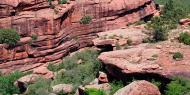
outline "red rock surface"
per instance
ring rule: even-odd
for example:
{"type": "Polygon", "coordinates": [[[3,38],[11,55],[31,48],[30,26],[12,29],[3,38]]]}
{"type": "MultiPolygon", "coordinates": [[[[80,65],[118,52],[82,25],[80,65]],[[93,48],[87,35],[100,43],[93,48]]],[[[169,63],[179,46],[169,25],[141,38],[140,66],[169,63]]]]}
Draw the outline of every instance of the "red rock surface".
{"type": "Polygon", "coordinates": [[[141,29],[130,27],[132,28],[125,28],[112,30],[104,32],[98,33],[97,32],[98,38],[94,39],[93,42],[95,46],[111,45],[114,46],[117,44],[121,45],[122,46],[127,44],[128,40],[131,40],[131,43],[129,44],[133,45],[137,45],[142,43],[144,41],[142,40],[148,37],[148,35],[142,32],[146,30],[145,29],[141,29]]]}
{"type": "Polygon", "coordinates": [[[98,57],[102,62],[108,66],[108,71],[113,75],[117,77],[122,77],[119,75],[126,74],[132,74],[136,73],[143,74],[151,73],[156,74],[167,77],[168,78],[175,76],[177,76],[190,77],[190,63],[189,65],[190,59],[190,51],[189,46],[186,46],[179,43],[163,42],[164,43],[159,43],[159,45],[153,44],[147,44],[136,46],[134,48],[122,50],[107,52],[103,53],[98,57]],[[176,52],[181,52],[184,56],[183,60],[181,60],[177,61],[173,59],[173,53],[175,53],[176,52]],[[120,73],[120,74],[116,71],[117,69],[120,73]]]}
{"type": "Polygon", "coordinates": [[[135,81],[131,83],[123,88],[119,89],[114,95],[161,95],[161,93],[159,91],[158,87],[151,83],[147,81],[143,80],[139,81],[135,81]]]}
{"type": "Polygon", "coordinates": [[[22,37],[21,41],[13,48],[10,48],[5,45],[0,45],[0,69],[4,69],[4,72],[8,72],[19,69],[25,71],[38,67],[44,63],[57,60],[65,56],[69,53],[73,51],[84,47],[93,45],[92,39],[96,38],[96,33],[104,31],[118,28],[124,26],[129,23],[137,21],[147,16],[152,15],[156,12],[155,5],[153,0],[104,0],[100,2],[96,1],[98,0],[93,1],[89,0],[80,3],[73,0],[66,4],[61,5],[57,5],[58,0],[54,0],[52,3],[55,9],[51,9],[47,0],[0,0],[0,28],[15,28],[22,37]],[[93,17],[93,21],[87,25],[83,25],[79,23],[84,14],[89,15],[93,17]],[[35,34],[38,38],[37,40],[31,41],[31,36],[35,34]],[[84,8],[81,7],[84,6],[84,8]]]}

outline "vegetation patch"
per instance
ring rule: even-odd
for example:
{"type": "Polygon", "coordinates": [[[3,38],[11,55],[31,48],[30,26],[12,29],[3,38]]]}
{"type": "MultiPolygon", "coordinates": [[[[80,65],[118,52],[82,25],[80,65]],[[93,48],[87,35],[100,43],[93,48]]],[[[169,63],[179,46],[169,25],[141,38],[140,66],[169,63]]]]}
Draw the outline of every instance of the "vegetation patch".
{"type": "Polygon", "coordinates": [[[59,3],[60,4],[65,4],[69,1],[67,0],[60,0],[59,3]]]}
{"type": "Polygon", "coordinates": [[[34,40],[37,40],[38,38],[38,36],[34,34],[33,33],[31,37],[33,41],[34,40]]]}
{"type": "Polygon", "coordinates": [[[112,95],[117,91],[125,86],[121,80],[114,80],[110,83],[111,87],[111,90],[110,95],[112,95]]]}
{"type": "Polygon", "coordinates": [[[90,16],[85,16],[81,18],[80,23],[81,24],[88,24],[92,21],[92,17],[90,16]]]}
{"type": "Polygon", "coordinates": [[[92,80],[96,78],[96,75],[101,67],[101,62],[100,62],[97,60],[98,52],[94,50],[87,50],[85,51],[84,51],[77,53],[71,57],[67,57],[62,63],[56,66],[56,65],[49,64],[48,68],[53,71],[58,71],[62,69],[66,69],[67,70],[63,73],[59,73],[53,81],[53,85],[60,84],[60,83],[73,84],[76,89],[79,85],[85,85],[92,81],[92,80]],[[77,64],[79,60],[83,61],[79,64],[77,64]]]}
{"type": "Polygon", "coordinates": [[[181,33],[179,39],[179,41],[187,45],[190,45],[190,34],[187,32],[183,32],[185,33],[181,33]]]}
{"type": "Polygon", "coordinates": [[[24,75],[25,74],[23,74],[19,72],[14,72],[8,75],[2,76],[0,76],[0,94],[3,95],[9,95],[16,94],[20,94],[19,88],[14,85],[14,82],[18,79],[24,75]]]}
{"type": "Polygon", "coordinates": [[[164,95],[190,95],[190,80],[184,78],[178,77],[177,78],[173,78],[171,82],[167,85],[167,88],[165,92],[166,94],[164,95]]]}
{"type": "Polygon", "coordinates": [[[183,54],[179,52],[175,52],[177,53],[174,53],[173,58],[175,60],[182,60],[183,58],[183,54]]]}
{"type": "Polygon", "coordinates": [[[51,81],[50,80],[46,80],[41,78],[39,78],[37,82],[33,84],[29,85],[27,93],[24,95],[49,95],[51,91],[52,90],[50,85],[51,81]]]}
{"type": "Polygon", "coordinates": [[[0,44],[4,44],[5,43],[12,46],[16,45],[16,44],[20,39],[20,35],[15,31],[17,30],[11,29],[0,29],[0,44]]]}
{"type": "Polygon", "coordinates": [[[85,95],[106,95],[106,93],[102,90],[97,89],[93,88],[92,88],[85,90],[85,95]]]}
{"type": "Polygon", "coordinates": [[[154,33],[153,34],[153,39],[156,41],[162,41],[167,40],[168,32],[171,29],[175,29],[177,26],[179,22],[179,20],[187,16],[187,11],[185,7],[175,2],[172,1],[174,0],[166,0],[165,5],[163,6],[165,6],[162,12],[162,15],[160,17],[156,17],[152,18],[151,22],[147,25],[149,29],[152,29],[154,33]]]}

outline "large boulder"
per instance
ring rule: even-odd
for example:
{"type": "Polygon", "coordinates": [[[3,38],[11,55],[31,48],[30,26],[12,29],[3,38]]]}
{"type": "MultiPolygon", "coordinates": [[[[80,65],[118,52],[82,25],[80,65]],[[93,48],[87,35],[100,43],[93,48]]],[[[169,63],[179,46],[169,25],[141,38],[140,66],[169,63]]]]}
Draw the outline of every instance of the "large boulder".
{"type": "Polygon", "coordinates": [[[157,87],[153,84],[149,82],[143,80],[141,81],[135,81],[131,83],[123,88],[119,89],[116,93],[113,94],[115,95],[161,95],[159,90],[158,87],[157,87]]]}
{"type": "Polygon", "coordinates": [[[42,66],[37,68],[36,67],[33,71],[33,75],[34,74],[41,76],[43,78],[48,79],[52,79],[54,77],[54,73],[51,71],[46,68],[48,67],[44,67],[42,66]]]}
{"type": "Polygon", "coordinates": [[[60,84],[56,85],[52,87],[53,91],[51,92],[58,94],[62,92],[65,94],[70,93],[73,91],[73,86],[70,84],[60,84]]]}
{"type": "Polygon", "coordinates": [[[190,64],[188,63],[190,60],[189,61],[190,56],[190,52],[189,47],[185,46],[180,44],[167,42],[162,42],[164,43],[160,43],[160,45],[152,44],[144,44],[136,46],[133,48],[122,50],[112,51],[108,52],[104,52],[97,58],[100,59],[107,67],[107,69],[111,75],[118,77],[125,77],[122,75],[137,74],[154,74],[166,77],[167,78],[178,76],[190,77],[190,73],[189,75],[190,69],[190,64]],[[174,59],[173,58],[173,53],[175,53],[176,52],[180,52],[182,53],[184,57],[182,60],[178,61],[174,59]]]}

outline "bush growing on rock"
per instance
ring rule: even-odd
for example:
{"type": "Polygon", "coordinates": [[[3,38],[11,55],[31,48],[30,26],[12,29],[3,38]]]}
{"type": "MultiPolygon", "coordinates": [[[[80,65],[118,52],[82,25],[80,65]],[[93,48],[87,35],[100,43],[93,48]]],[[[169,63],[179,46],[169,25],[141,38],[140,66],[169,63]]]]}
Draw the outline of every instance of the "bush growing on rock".
{"type": "Polygon", "coordinates": [[[186,32],[182,33],[181,32],[179,39],[180,42],[182,42],[187,45],[190,45],[190,34],[186,32]]]}
{"type": "Polygon", "coordinates": [[[38,36],[34,34],[33,33],[31,37],[33,41],[34,40],[37,40],[38,38],[38,36]]]}
{"type": "Polygon", "coordinates": [[[23,76],[23,74],[19,72],[14,72],[8,75],[2,76],[0,76],[0,94],[5,95],[19,94],[20,92],[18,87],[14,86],[14,82],[18,79],[23,76]]]}
{"type": "Polygon", "coordinates": [[[16,44],[20,39],[20,35],[15,31],[17,30],[11,29],[0,29],[0,44],[4,44],[5,43],[9,45],[16,45],[16,44]]]}
{"type": "Polygon", "coordinates": [[[99,90],[94,88],[90,88],[92,89],[88,89],[85,91],[85,95],[106,95],[104,91],[103,90],[99,90]]]}
{"type": "Polygon", "coordinates": [[[67,0],[60,0],[59,3],[60,4],[65,4],[69,1],[67,0]]]}
{"type": "Polygon", "coordinates": [[[90,16],[85,16],[81,18],[80,23],[83,24],[88,24],[92,21],[92,17],[90,16]]]}
{"type": "Polygon", "coordinates": [[[36,83],[29,85],[27,93],[24,95],[49,95],[51,91],[50,82],[51,84],[50,80],[46,80],[41,78],[39,79],[38,80],[36,83]]]}
{"type": "Polygon", "coordinates": [[[116,50],[121,50],[121,47],[118,42],[115,44],[116,50]]]}
{"type": "Polygon", "coordinates": [[[173,58],[175,60],[179,60],[183,59],[183,54],[179,52],[175,52],[177,53],[174,53],[173,58]]]}

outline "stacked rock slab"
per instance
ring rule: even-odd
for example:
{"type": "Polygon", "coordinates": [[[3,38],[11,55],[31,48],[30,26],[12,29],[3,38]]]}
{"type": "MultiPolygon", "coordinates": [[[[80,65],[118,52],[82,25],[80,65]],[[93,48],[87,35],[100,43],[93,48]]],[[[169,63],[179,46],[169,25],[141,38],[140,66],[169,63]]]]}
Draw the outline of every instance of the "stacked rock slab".
{"type": "Polygon", "coordinates": [[[92,40],[96,37],[96,33],[108,30],[110,30],[122,27],[129,23],[135,22],[148,16],[153,15],[156,11],[155,4],[153,0],[96,0],[87,0],[84,2],[80,2],[71,0],[66,4],[58,4],[58,0],[52,0],[51,5],[55,6],[54,10],[47,0],[0,0],[0,28],[11,28],[16,29],[22,38],[14,48],[10,48],[10,47],[4,44],[0,44],[0,69],[6,70],[7,72],[18,69],[25,71],[34,68],[43,64],[44,63],[60,59],[68,54],[68,53],[84,47],[93,45],[92,40]],[[93,19],[91,23],[86,25],[80,24],[80,19],[85,15],[90,15],[93,19]],[[37,36],[37,40],[32,40],[33,35],[37,36]]]}

